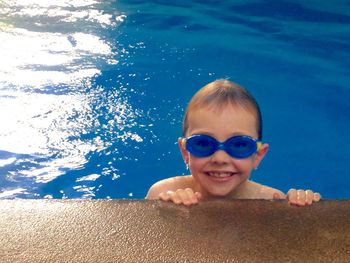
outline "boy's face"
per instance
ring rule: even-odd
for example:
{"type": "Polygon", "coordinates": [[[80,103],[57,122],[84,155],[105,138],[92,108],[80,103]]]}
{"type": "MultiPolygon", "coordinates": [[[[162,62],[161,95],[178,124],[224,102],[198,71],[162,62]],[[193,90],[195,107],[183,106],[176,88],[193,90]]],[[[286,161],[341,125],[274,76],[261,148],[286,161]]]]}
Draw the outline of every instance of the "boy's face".
{"type": "MultiPolygon", "coordinates": [[[[226,196],[232,194],[244,182],[248,179],[252,170],[257,167],[267,151],[268,145],[264,144],[261,150],[257,153],[245,159],[234,159],[223,150],[219,150],[209,157],[201,158],[196,157],[188,153],[181,143],[179,143],[182,154],[185,161],[189,166],[196,183],[196,187],[200,188],[195,190],[205,195],[212,196],[226,196]]],[[[208,107],[192,111],[188,117],[188,121],[189,127],[186,136],[188,137],[195,134],[203,134],[208,135],[221,142],[225,141],[229,138],[235,135],[247,135],[257,139],[256,117],[250,112],[239,106],[227,105],[220,112],[214,107],[208,107]]]]}

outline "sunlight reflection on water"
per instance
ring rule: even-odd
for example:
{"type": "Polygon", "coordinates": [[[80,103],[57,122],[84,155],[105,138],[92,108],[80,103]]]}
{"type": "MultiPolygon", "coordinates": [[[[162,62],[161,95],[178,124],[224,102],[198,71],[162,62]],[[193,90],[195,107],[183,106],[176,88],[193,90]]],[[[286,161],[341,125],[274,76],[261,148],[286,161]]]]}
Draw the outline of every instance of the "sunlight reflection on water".
{"type": "MultiPolygon", "coordinates": [[[[0,14],[3,18],[0,22],[0,123],[3,123],[0,130],[0,169],[10,165],[14,167],[6,176],[7,184],[2,187],[0,197],[14,196],[19,193],[28,194],[24,188],[13,189],[13,183],[24,179],[28,184],[49,182],[70,169],[80,169],[87,161],[86,157],[88,153],[102,150],[111,145],[116,139],[143,141],[137,133],[123,131],[123,126],[132,126],[138,111],[131,107],[121,91],[117,91],[107,95],[97,89],[91,89],[90,79],[95,77],[101,73],[101,67],[118,64],[118,50],[89,28],[115,27],[124,21],[125,14],[108,14],[98,9],[99,1],[56,1],[52,3],[45,1],[5,1],[0,4],[0,14]],[[115,133],[107,140],[102,136],[106,133],[115,133]],[[107,117],[102,113],[102,109],[108,109],[107,117]],[[96,136],[97,130],[101,136],[96,136]]],[[[91,188],[76,186],[76,190],[91,195],[91,188]]],[[[93,175],[87,175],[76,182],[98,179],[93,175]]]]}

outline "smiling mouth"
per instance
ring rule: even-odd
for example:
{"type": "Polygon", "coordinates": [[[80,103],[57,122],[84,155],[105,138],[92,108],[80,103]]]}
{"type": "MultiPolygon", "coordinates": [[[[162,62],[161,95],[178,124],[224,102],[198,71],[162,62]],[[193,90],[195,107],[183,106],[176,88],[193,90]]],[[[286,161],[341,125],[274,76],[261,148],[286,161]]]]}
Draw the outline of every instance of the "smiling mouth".
{"type": "Polygon", "coordinates": [[[211,177],[220,178],[224,178],[231,177],[231,176],[235,175],[235,173],[229,172],[207,172],[206,174],[211,177]]]}

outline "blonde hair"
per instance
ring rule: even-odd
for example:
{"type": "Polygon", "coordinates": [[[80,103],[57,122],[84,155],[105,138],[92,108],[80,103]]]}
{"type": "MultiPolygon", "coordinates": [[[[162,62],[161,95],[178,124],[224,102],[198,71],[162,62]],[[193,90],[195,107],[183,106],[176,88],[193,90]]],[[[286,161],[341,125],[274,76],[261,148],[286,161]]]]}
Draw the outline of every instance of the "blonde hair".
{"type": "Polygon", "coordinates": [[[260,109],[256,101],[252,95],[244,88],[237,84],[231,81],[224,79],[219,79],[208,84],[195,93],[195,94],[190,101],[186,109],[183,122],[183,128],[182,133],[185,138],[188,130],[188,117],[191,111],[198,109],[211,106],[215,106],[219,110],[226,106],[230,104],[234,106],[240,106],[248,110],[253,112],[256,117],[256,124],[259,141],[262,139],[262,118],[260,109]]]}

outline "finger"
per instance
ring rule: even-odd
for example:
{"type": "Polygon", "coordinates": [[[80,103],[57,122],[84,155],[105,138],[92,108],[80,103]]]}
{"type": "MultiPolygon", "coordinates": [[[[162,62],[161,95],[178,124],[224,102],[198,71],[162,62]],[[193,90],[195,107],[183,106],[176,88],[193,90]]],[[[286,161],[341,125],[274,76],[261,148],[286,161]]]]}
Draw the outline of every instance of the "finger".
{"type": "Polygon", "coordinates": [[[189,188],[185,189],[178,189],[176,192],[177,197],[180,199],[180,203],[184,204],[185,205],[190,205],[192,204],[192,200],[191,198],[193,194],[193,191],[189,188]]]}
{"type": "Polygon", "coordinates": [[[195,192],[195,196],[196,196],[198,201],[202,199],[202,194],[199,192],[195,192]]]}
{"type": "Polygon", "coordinates": [[[316,202],[320,201],[321,197],[321,195],[320,194],[316,192],[315,194],[314,192],[313,201],[316,202]]]}
{"type": "Polygon", "coordinates": [[[190,205],[192,204],[191,197],[193,195],[193,191],[191,189],[179,189],[174,192],[174,193],[171,197],[171,199],[174,203],[179,204],[190,205]],[[191,190],[192,191],[192,195],[191,192],[191,190]]]}
{"type": "Polygon", "coordinates": [[[183,197],[183,203],[186,205],[190,205],[197,204],[202,197],[201,193],[199,192],[194,192],[193,189],[189,188],[187,188],[185,189],[186,195],[181,196],[183,197]]]}
{"type": "Polygon", "coordinates": [[[171,194],[170,199],[170,200],[176,204],[182,204],[183,202],[182,203],[182,198],[181,193],[185,190],[181,189],[179,189],[177,190],[171,194]]]}
{"type": "Polygon", "coordinates": [[[306,194],[304,190],[297,190],[297,205],[300,206],[305,206],[306,194]]]}
{"type": "Polygon", "coordinates": [[[297,190],[295,189],[290,189],[287,194],[287,199],[290,204],[296,205],[297,203],[297,190]]]}
{"type": "Polygon", "coordinates": [[[314,197],[314,194],[312,190],[306,190],[305,193],[305,204],[307,205],[311,205],[313,201],[314,197]]]}
{"type": "Polygon", "coordinates": [[[286,197],[283,193],[275,192],[273,195],[273,199],[276,200],[281,200],[286,199],[286,197]]]}
{"type": "Polygon", "coordinates": [[[274,193],[273,195],[273,199],[276,200],[281,199],[281,195],[278,193],[274,193]]]}
{"type": "Polygon", "coordinates": [[[193,204],[197,204],[199,199],[198,198],[197,196],[191,188],[186,188],[185,191],[187,195],[188,196],[185,196],[187,199],[183,201],[190,205],[193,204]]]}
{"type": "Polygon", "coordinates": [[[161,192],[158,196],[158,199],[164,201],[169,201],[170,199],[170,197],[173,192],[174,191],[169,191],[165,192],[161,192]]]}

